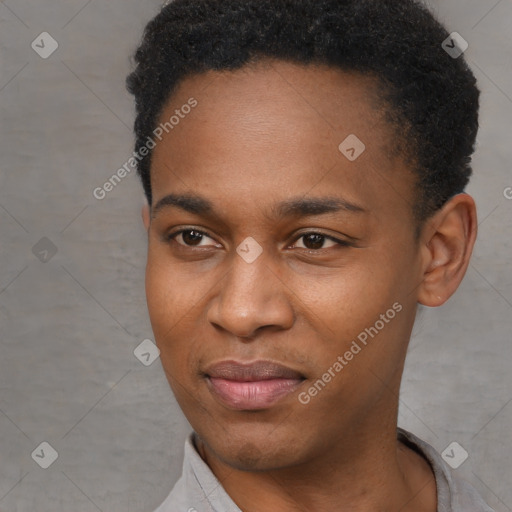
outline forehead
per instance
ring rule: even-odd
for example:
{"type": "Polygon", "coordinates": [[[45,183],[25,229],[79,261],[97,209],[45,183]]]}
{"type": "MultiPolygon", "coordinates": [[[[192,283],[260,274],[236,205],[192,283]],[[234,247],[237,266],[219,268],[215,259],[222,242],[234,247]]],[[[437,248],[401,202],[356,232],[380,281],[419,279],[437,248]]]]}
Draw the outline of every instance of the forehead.
{"type": "Polygon", "coordinates": [[[162,124],[178,114],[180,121],[165,133],[153,151],[151,177],[154,203],[176,189],[209,192],[226,199],[233,195],[269,197],[268,191],[282,192],[281,196],[299,196],[322,187],[327,191],[342,190],[346,199],[354,203],[371,201],[377,186],[382,194],[391,192],[405,199],[410,192],[408,174],[403,162],[392,156],[390,149],[394,144],[394,131],[383,119],[384,106],[379,103],[375,79],[319,65],[302,66],[286,62],[268,60],[233,71],[211,71],[185,79],[169,100],[159,120],[162,124]],[[186,115],[180,109],[193,98],[198,105],[186,115]],[[356,160],[347,159],[346,149],[358,152],[356,160]],[[383,191],[382,186],[397,178],[401,182],[383,191]]]}
{"type": "MultiPolygon", "coordinates": [[[[179,85],[168,101],[159,120],[163,123],[192,97],[197,98],[199,108],[194,109],[193,116],[198,122],[211,124],[211,117],[216,116],[216,125],[226,131],[233,127],[256,130],[259,135],[271,134],[274,127],[280,129],[287,125],[295,125],[295,129],[288,133],[291,137],[304,134],[312,138],[318,133],[318,129],[341,132],[361,132],[371,129],[374,146],[379,139],[393,137],[395,132],[382,119],[387,106],[379,99],[380,85],[374,77],[353,72],[347,72],[325,65],[316,64],[304,65],[279,60],[265,59],[233,71],[210,71],[185,78],[179,85]]],[[[174,134],[184,130],[177,126],[172,129],[174,134]]],[[[227,134],[234,138],[237,134],[232,132],[227,134]]]]}

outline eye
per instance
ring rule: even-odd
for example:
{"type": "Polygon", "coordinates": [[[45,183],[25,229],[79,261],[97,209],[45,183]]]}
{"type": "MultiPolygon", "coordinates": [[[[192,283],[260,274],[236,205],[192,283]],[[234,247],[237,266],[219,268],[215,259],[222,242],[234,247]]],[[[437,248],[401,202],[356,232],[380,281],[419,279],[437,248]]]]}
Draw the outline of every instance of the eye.
{"type": "Polygon", "coordinates": [[[207,244],[201,245],[201,243],[205,237],[212,239],[206,232],[191,228],[187,228],[165,235],[165,240],[169,242],[170,241],[175,240],[179,245],[187,247],[200,247],[207,246],[213,244],[207,244]],[[181,237],[181,242],[179,241],[181,237]]]}
{"type": "MultiPolygon", "coordinates": [[[[349,246],[350,244],[345,241],[320,232],[308,232],[302,234],[294,240],[298,241],[304,238],[303,247],[297,247],[313,253],[339,246],[349,246]],[[327,247],[323,247],[326,240],[332,244],[327,247]]],[[[212,245],[219,247],[219,244],[200,244],[207,239],[213,240],[207,232],[191,228],[184,228],[164,236],[166,242],[175,241],[179,246],[190,247],[208,247],[212,245]]]]}
{"type": "Polygon", "coordinates": [[[337,245],[340,246],[347,246],[351,245],[347,242],[333,237],[320,232],[308,232],[300,235],[296,240],[304,239],[303,246],[298,248],[304,248],[313,252],[334,247],[337,245]],[[322,247],[325,241],[329,241],[333,244],[329,247],[322,247]]]}

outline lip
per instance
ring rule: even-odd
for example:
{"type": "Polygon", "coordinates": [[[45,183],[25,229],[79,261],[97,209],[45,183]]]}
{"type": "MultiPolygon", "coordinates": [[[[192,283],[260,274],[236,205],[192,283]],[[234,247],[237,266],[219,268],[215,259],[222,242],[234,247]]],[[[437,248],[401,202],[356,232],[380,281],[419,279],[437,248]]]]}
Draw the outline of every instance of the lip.
{"type": "Polygon", "coordinates": [[[302,374],[290,368],[274,362],[261,360],[248,363],[243,363],[231,360],[214,364],[205,370],[207,386],[214,396],[218,400],[224,405],[237,410],[259,410],[269,408],[281,399],[293,392],[301,385],[305,378],[302,374]]]}

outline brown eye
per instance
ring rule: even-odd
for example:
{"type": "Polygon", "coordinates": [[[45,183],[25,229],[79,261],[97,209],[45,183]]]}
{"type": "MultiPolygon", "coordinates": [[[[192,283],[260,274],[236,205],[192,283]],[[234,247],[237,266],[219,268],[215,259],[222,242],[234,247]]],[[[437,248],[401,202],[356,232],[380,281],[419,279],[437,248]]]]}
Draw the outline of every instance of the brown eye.
{"type": "MultiPolygon", "coordinates": [[[[180,230],[165,236],[165,240],[168,241],[175,240],[179,245],[187,247],[202,247],[201,242],[205,237],[211,239],[206,232],[205,232],[190,228],[180,230]],[[181,236],[182,241],[178,241],[181,236]]],[[[202,244],[205,245],[213,245],[211,244],[202,244]]]]}
{"type": "Polygon", "coordinates": [[[304,239],[304,245],[309,249],[321,249],[326,239],[326,237],[322,235],[313,233],[313,234],[304,235],[302,238],[304,239]]]}
{"type": "Polygon", "coordinates": [[[203,236],[204,235],[197,231],[193,230],[185,230],[187,231],[182,231],[181,235],[184,242],[188,245],[192,245],[194,246],[199,244],[203,237],[203,236]]]}
{"type": "Polygon", "coordinates": [[[303,243],[304,247],[298,247],[313,251],[318,251],[324,249],[329,249],[335,247],[336,245],[341,246],[346,246],[350,245],[346,242],[327,235],[319,232],[309,232],[301,235],[296,239],[299,240],[303,239],[303,243]],[[326,241],[329,241],[333,244],[328,247],[322,247],[326,241]]]}

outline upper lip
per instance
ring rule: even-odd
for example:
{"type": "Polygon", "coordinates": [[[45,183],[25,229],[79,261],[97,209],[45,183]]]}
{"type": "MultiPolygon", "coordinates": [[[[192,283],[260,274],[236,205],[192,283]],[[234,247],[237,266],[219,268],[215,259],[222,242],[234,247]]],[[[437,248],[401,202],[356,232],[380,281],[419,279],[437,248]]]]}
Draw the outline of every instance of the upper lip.
{"type": "Polygon", "coordinates": [[[244,363],[231,360],[226,360],[209,366],[204,372],[210,377],[243,382],[257,381],[275,379],[302,379],[305,377],[298,372],[286,366],[270,361],[260,360],[249,363],[244,363]]]}

